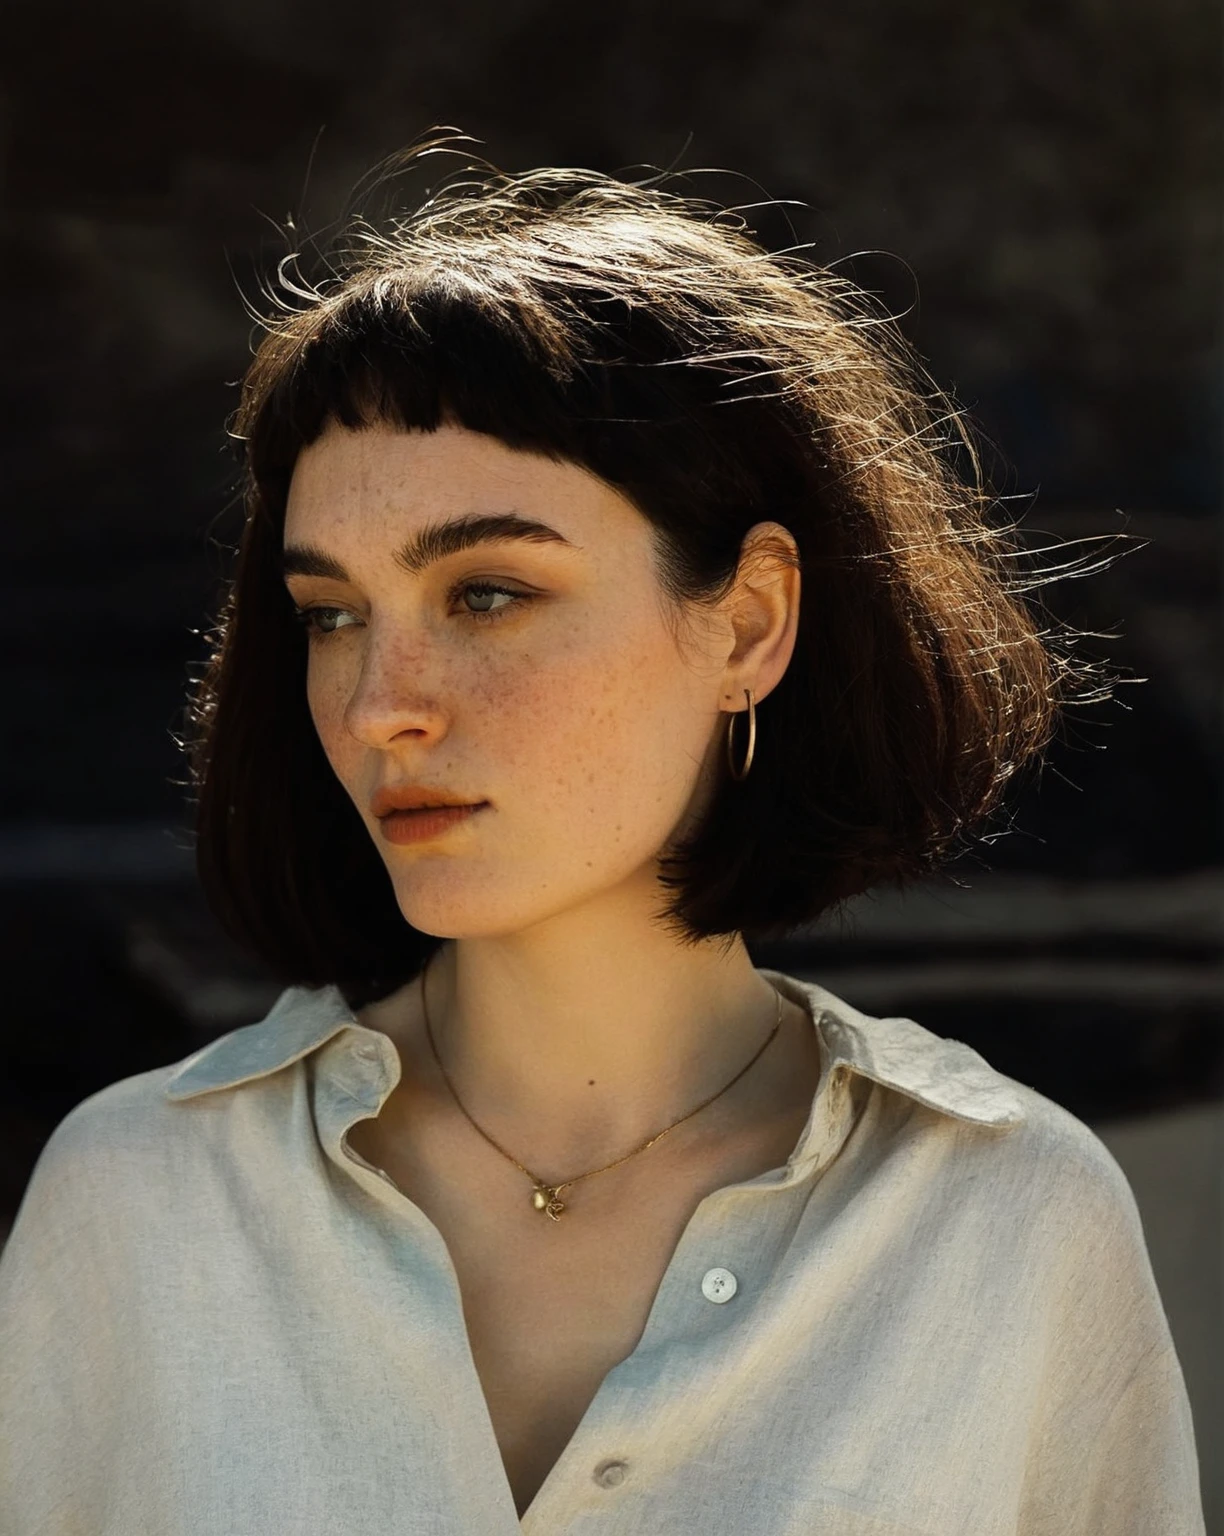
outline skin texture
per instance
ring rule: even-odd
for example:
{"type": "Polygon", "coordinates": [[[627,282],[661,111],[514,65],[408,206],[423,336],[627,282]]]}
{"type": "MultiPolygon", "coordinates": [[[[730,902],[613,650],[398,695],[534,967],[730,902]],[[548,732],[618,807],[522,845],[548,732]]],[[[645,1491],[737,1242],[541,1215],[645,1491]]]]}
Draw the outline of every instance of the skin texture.
{"type": "MultiPolygon", "coordinates": [[[[285,546],[314,546],[340,563],[349,578],[291,575],[286,583],[298,608],[327,608],[311,638],[307,683],[310,710],[326,755],[384,859],[403,917],[421,931],[451,939],[428,969],[429,1013],[440,1054],[464,1102],[488,1132],[548,1179],[616,1159],[729,1082],[771,1031],[776,993],[755,972],[741,939],[684,947],[653,920],[662,900],[656,860],[670,837],[701,809],[723,751],[729,710],[743,710],[748,686],[759,704],[783,676],[795,643],[800,581],[797,570],[758,556],[762,535],[790,535],[774,522],[749,530],[735,592],[679,625],[656,580],[649,522],[616,490],[579,466],[509,449],[495,439],[447,423],[433,434],[381,426],[354,432],[333,424],[298,458],[287,507],[285,546]],[[543,521],[574,546],[498,541],[454,554],[414,574],[397,565],[393,554],[425,526],[471,513],[512,512],[543,521]],[[448,790],[492,807],[430,841],[398,847],[386,841],[369,802],[378,787],[410,783],[448,790]],[[463,581],[503,582],[532,601],[462,591],[463,581]]],[[[429,1079],[419,1031],[419,981],[365,1012],[400,1047],[407,1085],[429,1079]]],[[[771,1113],[759,1095],[799,1050],[797,1010],[785,1005],[785,1028],[731,1103],[749,1118],[771,1113]]],[[[684,1149],[685,1128],[649,1154],[659,1177],[684,1149]]],[[[734,735],[742,756],[747,722],[734,735]]]]}

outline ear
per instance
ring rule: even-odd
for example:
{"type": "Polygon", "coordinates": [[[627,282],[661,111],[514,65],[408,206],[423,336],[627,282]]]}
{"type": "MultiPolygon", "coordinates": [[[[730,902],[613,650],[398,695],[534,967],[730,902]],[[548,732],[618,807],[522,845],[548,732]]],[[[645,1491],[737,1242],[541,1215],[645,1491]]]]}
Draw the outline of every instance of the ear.
{"type": "Polygon", "coordinates": [[[734,712],[746,707],[744,688],[752,689],[754,703],[760,703],[779,682],[792,658],[797,635],[801,583],[799,550],[791,533],[778,522],[761,522],[749,529],[743,540],[736,584],[724,603],[734,632],[734,644],[726,662],[720,689],[721,702],[734,712]]]}

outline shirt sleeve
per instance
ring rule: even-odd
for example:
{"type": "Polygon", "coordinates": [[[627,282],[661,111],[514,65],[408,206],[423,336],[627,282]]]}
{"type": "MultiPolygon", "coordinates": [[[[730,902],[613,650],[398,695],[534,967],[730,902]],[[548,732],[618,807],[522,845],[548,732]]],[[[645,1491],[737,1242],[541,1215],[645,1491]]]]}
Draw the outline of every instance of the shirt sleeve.
{"type": "Polygon", "coordinates": [[[89,1536],[103,1526],[108,1487],[113,1476],[114,1427],[121,1421],[127,1390],[137,1384],[125,1381],[117,1320],[122,1307],[123,1277],[116,1274],[104,1221],[95,1216],[88,1157],[78,1135],[79,1117],[72,1116],[54,1132],[36,1165],[0,1259],[0,1520],[5,1536],[89,1536]]]}
{"type": "Polygon", "coordinates": [[[1173,1348],[1157,1348],[1141,1361],[1108,1417],[1086,1461],[1082,1508],[1070,1527],[1078,1532],[1115,1536],[1203,1536],[1204,1528],[1193,1426],[1180,1366],[1173,1348]]]}
{"type": "Polygon", "coordinates": [[[1031,1435],[1019,1532],[1024,1536],[1205,1536],[1194,1428],[1184,1380],[1148,1254],[1140,1214],[1128,1180],[1103,1143],[1082,1127],[1082,1140],[1064,1166],[1060,1189],[1053,1192],[1055,1246],[1046,1254],[1053,1301],[1044,1334],[1041,1409],[1031,1435]]]}

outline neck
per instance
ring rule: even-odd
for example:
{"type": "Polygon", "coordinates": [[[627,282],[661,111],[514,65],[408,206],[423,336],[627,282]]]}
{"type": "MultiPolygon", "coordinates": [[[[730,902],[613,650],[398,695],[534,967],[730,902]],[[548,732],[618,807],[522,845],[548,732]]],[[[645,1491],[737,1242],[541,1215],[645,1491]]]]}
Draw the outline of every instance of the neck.
{"type": "MultiPolygon", "coordinates": [[[[425,973],[425,1003],[439,1059],[465,1108],[489,1134],[549,1167],[582,1167],[615,1157],[680,1119],[730,1082],[768,1038],[779,1016],[776,991],[755,970],[741,939],[684,947],[656,928],[581,934],[562,921],[523,934],[458,939],[442,946],[425,973]]],[[[436,1079],[436,1092],[450,1098],[433,1061],[424,1029],[411,1026],[407,1045],[416,1068],[436,1079]]],[[[403,1017],[422,1024],[420,979],[393,999],[403,1017]]],[[[721,1103],[739,1102],[774,1051],[767,1051],[721,1103]]]]}

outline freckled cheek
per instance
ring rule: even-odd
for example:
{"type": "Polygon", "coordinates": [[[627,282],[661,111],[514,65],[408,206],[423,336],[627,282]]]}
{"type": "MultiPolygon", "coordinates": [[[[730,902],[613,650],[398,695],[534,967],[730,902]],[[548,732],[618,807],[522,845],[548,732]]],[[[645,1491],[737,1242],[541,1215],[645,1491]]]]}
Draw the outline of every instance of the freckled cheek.
{"type": "Polygon", "coordinates": [[[488,694],[475,719],[486,721],[478,735],[493,754],[496,765],[528,787],[549,795],[581,803],[605,803],[609,793],[624,786],[627,753],[631,758],[637,712],[635,701],[643,684],[639,660],[631,663],[632,650],[570,655],[559,661],[552,660],[491,680],[488,694]]]}

